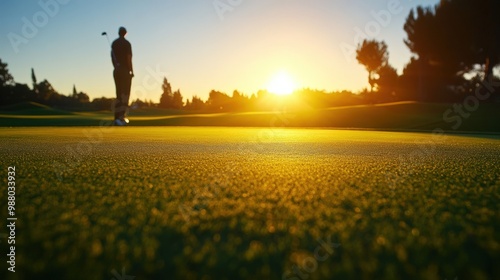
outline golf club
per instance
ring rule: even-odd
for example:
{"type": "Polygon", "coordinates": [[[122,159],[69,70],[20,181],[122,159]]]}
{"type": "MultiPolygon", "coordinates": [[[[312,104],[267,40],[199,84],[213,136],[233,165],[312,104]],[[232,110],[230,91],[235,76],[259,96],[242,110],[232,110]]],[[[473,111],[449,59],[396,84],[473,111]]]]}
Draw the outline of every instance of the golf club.
{"type": "Polygon", "coordinates": [[[110,46],[111,48],[111,42],[110,44],[109,38],[107,34],[107,32],[102,32],[101,36],[102,34],[102,36],[106,36],[108,43],[110,46]]]}
{"type": "Polygon", "coordinates": [[[111,53],[113,57],[113,61],[115,61],[115,58],[111,43],[108,36],[107,32],[103,32],[102,31],[101,36],[105,36],[111,49],[111,53]]]}

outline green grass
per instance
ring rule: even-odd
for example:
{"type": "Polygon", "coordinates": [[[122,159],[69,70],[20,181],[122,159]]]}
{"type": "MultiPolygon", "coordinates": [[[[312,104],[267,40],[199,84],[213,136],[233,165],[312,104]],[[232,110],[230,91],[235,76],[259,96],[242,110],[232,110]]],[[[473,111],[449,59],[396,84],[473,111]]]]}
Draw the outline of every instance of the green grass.
{"type": "MultiPolygon", "coordinates": [[[[220,113],[196,113],[185,111],[164,110],[155,108],[134,110],[130,112],[131,126],[212,126],[251,127],[318,127],[357,128],[381,130],[398,130],[431,131],[438,128],[451,132],[473,132],[500,133],[500,122],[495,121],[498,114],[499,104],[487,103],[480,105],[477,110],[471,112],[465,111],[465,117],[460,117],[459,113],[451,113],[446,120],[443,116],[448,110],[453,110],[453,104],[433,104],[410,102],[400,102],[387,104],[340,107],[319,110],[305,109],[291,111],[285,106],[277,105],[274,111],[266,112],[220,113]],[[457,116],[460,120],[460,124],[457,123],[457,116]]],[[[10,127],[21,126],[97,126],[109,123],[112,119],[112,113],[103,111],[97,112],[69,112],[59,111],[40,105],[30,103],[11,108],[0,109],[0,126],[10,127]]]]}
{"type": "Polygon", "coordinates": [[[25,102],[21,103],[5,106],[0,107],[0,113],[8,115],[24,115],[28,116],[61,115],[71,115],[72,113],[67,111],[55,109],[48,106],[33,102],[25,102]]]}
{"type": "MultiPolygon", "coordinates": [[[[0,278],[8,279],[114,279],[113,270],[142,279],[301,279],[289,273],[308,260],[310,273],[301,268],[301,273],[312,279],[500,279],[500,138],[494,135],[438,136],[433,134],[315,129],[146,127],[114,127],[40,128],[0,128],[2,183],[7,186],[7,166],[16,165],[17,198],[16,274],[7,272],[5,262],[1,265],[0,278]],[[339,243],[323,261],[311,262],[320,243],[318,239],[339,243]]],[[[0,220],[6,221],[6,190],[0,193],[0,220]]],[[[2,240],[0,247],[4,261],[8,245],[2,240]]]]}

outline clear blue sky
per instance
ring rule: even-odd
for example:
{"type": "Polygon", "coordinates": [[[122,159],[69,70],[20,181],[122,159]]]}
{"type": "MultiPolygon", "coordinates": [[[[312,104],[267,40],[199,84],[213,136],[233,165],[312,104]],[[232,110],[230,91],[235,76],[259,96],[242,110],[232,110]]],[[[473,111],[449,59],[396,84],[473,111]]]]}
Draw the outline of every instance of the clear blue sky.
{"type": "Polygon", "coordinates": [[[405,35],[403,25],[410,10],[418,5],[434,6],[440,0],[243,0],[181,0],[171,1],[149,0],[144,1],[120,0],[42,0],[38,1],[2,1],[0,5],[0,58],[9,65],[9,69],[17,82],[31,84],[31,67],[35,69],[38,80],[47,79],[59,93],[70,94],[74,85],[94,98],[102,96],[114,97],[114,87],[108,42],[100,33],[106,31],[112,40],[116,39],[118,26],[125,26],[129,32],[126,38],[132,43],[134,68],[136,76],[133,81],[131,98],[151,99],[157,103],[161,94],[161,78],[166,75],[174,89],[180,88],[185,98],[196,94],[206,100],[209,90],[216,89],[231,94],[234,89],[250,94],[265,88],[271,77],[281,70],[286,71],[296,82],[299,87],[308,87],[330,91],[346,89],[356,91],[368,86],[365,69],[355,61],[354,56],[346,57],[342,48],[348,45],[355,47],[356,28],[372,31],[367,37],[385,41],[389,45],[390,63],[400,71],[409,60],[410,54],[403,42],[405,35]],[[372,13],[384,10],[391,14],[390,19],[373,25],[376,20],[372,13]],[[397,3],[396,13],[387,6],[397,3]],[[213,3],[220,4],[218,11],[213,3]],[[47,3],[45,10],[40,3],[47,3]],[[230,6],[230,10],[222,10],[230,6]]]}

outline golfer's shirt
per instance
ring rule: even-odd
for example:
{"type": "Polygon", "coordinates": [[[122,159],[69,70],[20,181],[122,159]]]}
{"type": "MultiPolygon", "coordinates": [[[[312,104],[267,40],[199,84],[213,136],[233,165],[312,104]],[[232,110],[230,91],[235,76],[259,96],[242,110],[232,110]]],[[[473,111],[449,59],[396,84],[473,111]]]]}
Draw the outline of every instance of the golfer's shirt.
{"type": "MultiPolygon", "coordinates": [[[[115,68],[128,68],[128,56],[132,56],[131,44],[125,38],[121,37],[120,37],[113,42],[112,46],[112,50],[111,54],[113,62],[115,68]]],[[[130,71],[132,70],[130,69],[126,69],[130,71]]]]}

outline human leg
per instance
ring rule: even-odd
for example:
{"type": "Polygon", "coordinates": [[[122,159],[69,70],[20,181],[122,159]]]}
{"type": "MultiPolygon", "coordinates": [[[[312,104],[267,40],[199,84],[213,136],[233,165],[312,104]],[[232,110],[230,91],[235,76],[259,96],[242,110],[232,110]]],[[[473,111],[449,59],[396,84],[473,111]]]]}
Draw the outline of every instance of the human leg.
{"type": "Polygon", "coordinates": [[[115,119],[123,120],[125,118],[125,114],[127,109],[130,95],[131,79],[130,75],[127,70],[121,68],[117,68],[114,72],[116,91],[115,114],[115,119]]]}

